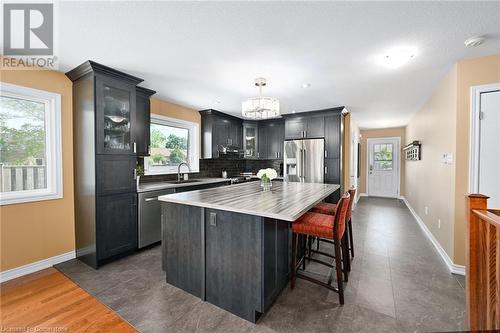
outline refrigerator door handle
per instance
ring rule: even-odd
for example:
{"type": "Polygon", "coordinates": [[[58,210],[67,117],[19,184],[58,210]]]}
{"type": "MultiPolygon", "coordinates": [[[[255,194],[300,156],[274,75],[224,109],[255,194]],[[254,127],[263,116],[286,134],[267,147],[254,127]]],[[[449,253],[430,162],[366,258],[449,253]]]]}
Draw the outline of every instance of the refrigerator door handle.
{"type": "Polygon", "coordinates": [[[304,172],[306,169],[306,148],[302,149],[302,166],[303,164],[302,171],[302,180],[305,184],[306,179],[305,172],[304,172]]]}

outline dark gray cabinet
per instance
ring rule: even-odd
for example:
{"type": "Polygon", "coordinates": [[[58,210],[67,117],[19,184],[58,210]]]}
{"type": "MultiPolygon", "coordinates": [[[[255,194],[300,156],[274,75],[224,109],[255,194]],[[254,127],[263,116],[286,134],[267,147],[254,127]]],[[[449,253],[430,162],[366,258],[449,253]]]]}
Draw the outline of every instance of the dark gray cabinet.
{"type": "Polygon", "coordinates": [[[307,138],[320,138],[324,137],[324,117],[322,116],[311,116],[313,117],[308,117],[306,123],[307,126],[305,136],[307,138]]]}
{"type": "Polygon", "coordinates": [[[96,223],[98,260],[105,261],[110,258],[132,252],[137,248],[137,218],[136,214],[137,208],[137,197],[136,193],[124,193],[124,194],[105,196],[100,197],[97,201],[97,210],[98,214],[96,223]]]}
{"type": "Polygon", "coordinates": [[[324,117],[325,139],[325,148],[326,152],[325,154],[325,158],[331,158],[340,159],[340,150],[341,142],[340,138],[341,132],[341,119],[342,115],[340,113],[324,117]]]}
{"type": "Polygon", "coordinates": [[[243,140],[244,158],[258,158],[258,122],[252,121],[253,122],[247,121],[249,122],[243,122],[243,140]]]}
{"type": "Polygon", "coordinates": [[[136,121],[135,132],[136,152],[137,156],[149,156],[150,138],[150,97],[157,92],[146,88],[140,87],[136,87],[136,121]]]}
{"type": "Polygon", "coordinates": [[[313,115],[311,116],[304,116],[287,118],[285,122],[285,135],[286,139],[314,138],[320,138],[324,137],[324,117],[320,115],[313,115]]]}
{"type": "Polygon", "coordinates": [[[243,123],[242,119],[228,115],[212,109],[199,111],[201,115],[202,149],[202,158],[217,158],[222,147],[233,146],[241,150],[243,149],[243,123]]]}
{"type": "Polygon", "coordinates": [[[276,120],[262,121],[258,123],[258,157],[262,159],[278,159],[283,158],[284,136],[284,121],[280,119],[276,120]]]}
{"type": "Polygon", "coordinates": [[[136,157],[128,155],[96,155],[96,175],[97,195],[105,195],[131,192],[135,192],[136,188],[135,170],[136,164],[136,157]]]}
{"type": "Polygon", "coordinates": [[[95,83],[96,149],[96,154],[131,154],[135,155],[136,143],[134,129],[136,125],[136,83],[96,73],[94,77],[95,83]]]}
{"type": "Polygon", "coordinates": [[[91,61],[88,61],[65,74],[73,81],[73,127],[75,222],[76,254],[78,258],[94,268],[134,251],[137,245],[137,201],[135,171],[137,160],[138,136],[142,136],[137,124],[145,121],[147,115],[141,114],[145,109],[138,110],[136,86],[144,80],[91,61]]]}
{"type": "Polygon", "coordinates": [[[293,139],[302,138],[304,137],[304,133],[307,129],[307,125],[303,118],[291,118],[285,120],[285,138],[288,139],[293,139]]]}

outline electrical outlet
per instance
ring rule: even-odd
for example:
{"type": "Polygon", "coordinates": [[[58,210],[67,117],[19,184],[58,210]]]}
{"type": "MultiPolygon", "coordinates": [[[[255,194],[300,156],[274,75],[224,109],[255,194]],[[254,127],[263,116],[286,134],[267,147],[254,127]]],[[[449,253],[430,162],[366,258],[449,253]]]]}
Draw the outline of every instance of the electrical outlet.
{"type": "Polygon", "coordinates": [[[216,213],[212,213],[214,212],[210,213],[209,220],[209,224],[210,226],[214,226],[214,228],[217,224],[216,221],[217,217],[216,219],[216,213]]]}
{"type": "Polygon", "coordinates": [[[425,215],[428,215],[428,208],[426,205],[425,210],[425,215]]]}
{"type": "Polygon", "coordinates": [[[441,225],[441,221],[442,220],[438,219],[438,229],[440,229],[441,225]]]}

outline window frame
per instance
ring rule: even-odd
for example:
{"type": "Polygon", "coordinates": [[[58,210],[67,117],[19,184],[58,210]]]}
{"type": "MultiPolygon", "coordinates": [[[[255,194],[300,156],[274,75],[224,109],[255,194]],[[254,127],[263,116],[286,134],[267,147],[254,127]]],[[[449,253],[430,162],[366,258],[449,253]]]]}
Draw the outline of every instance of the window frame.
{"type": "MultiPolygon", "coordinates": [[[[195,173],[199,172],[199,124],[194,122],[169,117],[157,114],[151,113],[151,117],[150,124],[160,125],[179,128],[188,130],[188,155],[187,159],[191,170],[188,172],[183,169],[183,173],[195,173]]],[[[150,156],[144,158],[145,162],[144,175],[158,175],[177,174],[177,166],[173,166],[157,167],[155,171],[148,170],[146,161],[150,156]]]]}
{"type": "Polygon", "coordinates": [[[63,180],[61,120],[61,95],[56,93],[26,87],[8,83],[0,82],[0,96],[12,97],[44,103],[45,105],[45,148],[47,187],[43,189],[25,190],[9,192],[0,192],[0,206],[14,204],[34,202],[49,200],[59,199],[63,198],[63,180]]]}

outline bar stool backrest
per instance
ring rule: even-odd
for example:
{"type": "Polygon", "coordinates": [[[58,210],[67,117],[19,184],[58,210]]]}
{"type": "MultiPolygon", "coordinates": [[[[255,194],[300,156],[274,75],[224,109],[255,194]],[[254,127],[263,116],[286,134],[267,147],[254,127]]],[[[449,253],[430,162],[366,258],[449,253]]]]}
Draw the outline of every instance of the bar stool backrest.
{"type": "Polygon", "coordinates": [[[334,220],[334,237],[337,239],[341,239],[345,231],[346,219],[347,214],[351,199],[349,192],[345,192],[337,204],[337,208],[334,220]]]}
{"type": "Polygon", "coordinates": [[[346,218],[346,220],[347,222],[351,220],[352,210],[353,203],[355,199],[356,189],[355,187],[351,187],[353,188],[349,189],[350,199],[347,213],[346,218]]]}

